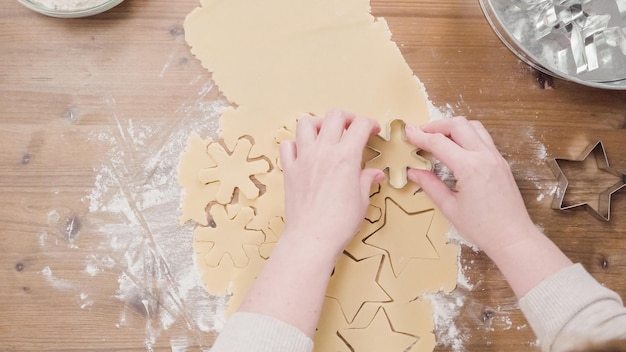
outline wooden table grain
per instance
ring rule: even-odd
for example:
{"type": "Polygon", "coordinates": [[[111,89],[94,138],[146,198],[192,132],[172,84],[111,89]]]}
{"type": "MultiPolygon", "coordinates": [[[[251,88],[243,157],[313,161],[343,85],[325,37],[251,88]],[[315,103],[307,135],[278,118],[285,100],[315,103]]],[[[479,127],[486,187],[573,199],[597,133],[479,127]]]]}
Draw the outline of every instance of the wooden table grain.
{"type": "MultiPolygon", "coordinates": [[[[197,95],[202,83],[210,82],[210,75],[189,52],[182,27],[184,18],[197,4],[196,0],[128,0],[109,12],[86,19],[58,19],[41,16],[12,1],[0,2],[0,239],[0,351],[138,351],[147,350],[145,320],[138,311],[119,327],[120,314],[125,303],[116,298],[120,273],[116,268],[100,273],[96,279],[85,273],[85,259],[99,248],[99,238],[92,235],[87,196],[95,185],[98,168],[107,157],[107,146],[92,141],[99,132],[116,128],[121,116],[158,128],[170,119],[201,112],[182,108],[191,96],[197,95]],[[75,287],[89,289],[89,303],[75,287]],[[53,272],[57,281],[48,280],[53,272]]],[[[373,0],[373,14],[385,17],[407,62],[425,86],[434,105],[483,122],[510,163],[532,217],[539,227],[576,262],[580,262],[601,282],[626,298],[626,191],[613,196],[611,222],[600,222],[582,210],[563,212],[551,210],[550,203],[556,182],[545,160],[552,157],[577,158],[589,143],[603,140],[612,167],[626,173],[626,92],[599,90],[551,78],[530,69],[503,46],[484,19],[477,2],[464,0],[415,1],[373,0]]],[[[473,289],[458,288],[466,298],[454,323],[465,337],[464,351],[537,351],[535,337],[517,308],[515,297],[492,262],[483,254],[464,247],[460,263],[473,289]]],[[[211,333],[197,333],[183,346],[175,346],[174,328],[185,330],[184,322],[177,322],[171,329],[162,331],[152,346],[153,350],[207,350],[215,336],[211,333]]],[[[218,90],[212,90],[205,99],[220,99],[218,90]]],[[[441,344],[437,350],[450,351],[452,346],[441,344]]]]}

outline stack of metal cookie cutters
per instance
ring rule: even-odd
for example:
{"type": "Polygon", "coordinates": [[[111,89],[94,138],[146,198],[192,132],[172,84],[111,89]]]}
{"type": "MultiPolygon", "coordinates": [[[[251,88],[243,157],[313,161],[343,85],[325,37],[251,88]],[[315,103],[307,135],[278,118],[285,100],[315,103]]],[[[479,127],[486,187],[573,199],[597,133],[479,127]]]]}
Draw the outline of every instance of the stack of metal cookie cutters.
{"type": "Polygon", "coordinates": [[[550,75],[590,86],[611,89],[626,89],[626,0],[479,0],[485,16],[495,32],[506,46],[522,60],[536,69],[550,75]]]}

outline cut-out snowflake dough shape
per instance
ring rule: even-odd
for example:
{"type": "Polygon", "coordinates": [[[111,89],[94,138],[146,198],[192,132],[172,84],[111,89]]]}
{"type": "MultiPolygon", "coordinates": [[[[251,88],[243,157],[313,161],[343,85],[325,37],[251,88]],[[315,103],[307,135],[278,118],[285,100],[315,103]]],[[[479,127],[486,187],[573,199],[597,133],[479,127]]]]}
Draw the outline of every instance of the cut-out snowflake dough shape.
{"type": "Polygon", "coordinates": [[[228,317],[238,310],[239,307],[247,295],[248,292],[256,280],[263,267],[265,260],[260,257],[258,245],[242,245],[245,252],[250,259],[250,263],[245,268],[237,269],[234,276],[230,287],[232,294],[228,302],[228,308],[225,315],[228,317]]]}
{"type": "Polygon", "coordinates": [[[264,229],[265,237],[265,241],[261,245],[259,249],[260,256],[265,259],[269,258],[275,246],[283,232],[284,231],[285,223],[282,217],[275,217],[270,220],[269,225],[265,231],[264,229]]]}
{"type": "Polygon", "coordinates": [[[233,262],[234,266],[240,268],[244,267],[249,264],[250,259],[246,254],[243,248],[243,244],[249,244],[260,245],[264,240],[263,232],[246,229],[246,226],[254,216],[252,208],[242,208],[235,217],[231,219],[228,215],[224,207],[220,205],[215,205],[210,208],[210,213],[214,220],[217,226],[216,228],[208,227],[198,227],[195,231],[195,242],[205,242],[213,244],[201,258],[208,267],[218,267],[226,257],[233,262]]]}
{"type": "Polygon", "coordinates": [[[389,255],[395,275],[399,275],[404,269],[409,261],[414,258],[429,259],[438,259],[439,256],[431,241],[428,236],[429,229],[433,220],[434,210],[429,210],[413,214],[408,213],[392,200],[388,198],[385,203],[384,225],[370,236],[364,240],[364,243],[385,250],[389,255]]]}
{"type": "Polygon", "coordinates": [[[197,171],[206,168],[211,168],[217,165],[215,161],[207,154],[206,150],[207,146],[213,142],[210,138],[206,140],[202,139],[197,133],[192,133],[187,141],[187,145],[180,158],[178,180],[179,184],[185,189],[184,198],[181,204],[181,210],[180,223],[181,225],[190,220],[192,220],[201,225],[207,226],[208,222],[205,208],[214,198],[218,190],[218,183],[206,184],[200,181],[197,176],[197,171]]]}
{"type": "Polygon", "coordinates": [[[387,172],[388,182],[393,188],[403,188],[407,183],[407,168],[414,168],[432,170],[432,164],[428,160],[417,154],[418,150],[411,144],[407,142],[404,121],[397,119],[390,122],[387,127],[385,139],[378,135],[373,136],[369,139],[367,148],[371,151],[364,151],[365,166],[369,168],[377,168],[387,172]],[[376,156],[371,157],[373,151],[376,156]]]}
{"type": "Polygon", "coordinates": [[[239,139],[232,152],[229,151],[218,143],[211,143],[207,149],[208,154],[214,159],[217,165],[213,167],[200,170],[198,174],[199,181],[208,184],[215,182],[219,182],[219,189],[216,196],[217,201],[221,204],[227,204],[231,202],[235,189],[237,189],[249,199],[254,199],[258,197],[260,191],[251,178],[253,176],[265,173],[269,171],[270,167],[269,163],[263,159],[250,159],[250,151],[252,147],[251,141],[244,137],[239,139]]]}

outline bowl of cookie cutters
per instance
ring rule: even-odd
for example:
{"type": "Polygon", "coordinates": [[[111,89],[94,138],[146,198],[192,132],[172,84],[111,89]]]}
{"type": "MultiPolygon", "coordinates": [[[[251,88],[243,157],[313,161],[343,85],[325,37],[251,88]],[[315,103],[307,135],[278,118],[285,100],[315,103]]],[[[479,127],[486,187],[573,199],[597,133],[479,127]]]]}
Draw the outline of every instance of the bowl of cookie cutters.
{"type": "Polygon", "coordinates": [[[538,70],[555,77],[594,87],[618,90],[626,90],[626,0],[479,0],[484,15],[494,31],[506,46],[523,61],[538,70]]]}
{"type": "Polygon", "coordinates": [[[118,5],[124,1],[122,0],[18,0],[19,3],[32,10],[45,15],[53,17],[66,18],[75,18],[91,16],[104,12],[118,5]]]}

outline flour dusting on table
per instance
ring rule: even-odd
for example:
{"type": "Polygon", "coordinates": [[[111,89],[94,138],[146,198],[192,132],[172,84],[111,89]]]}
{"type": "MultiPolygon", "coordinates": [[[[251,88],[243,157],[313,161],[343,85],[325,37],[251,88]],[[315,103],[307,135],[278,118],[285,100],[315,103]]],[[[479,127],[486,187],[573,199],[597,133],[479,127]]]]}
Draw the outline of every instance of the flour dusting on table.
{"type": "Polygon", "coordinates": [[[191,131],[213,136],[218,132],[218,118],[226,103],[220,99],[212,101],[204,98],[215,88],[210,82],[201,86],[197,95],[191,97],[175,112],[174,117],[163,119],[162,125],[146,124],[118,114],[117,104],[113,96],[106,99],[114,129],[93,134],[89,140],[108,144],[110,149],[105,162],[97,169],[94,188],[84,200],[89,203],[90,221],[96,225],[101,241],[96,252],[85,259],[85,272],[90,276],[96,276],[106,271],[120,272],[116,297],[126,305],[116,327],[123,328],[129,325],[130,314],[140,312],[145,319],[145,346],[150,352],[162,333],[177,324],[186,328],[186,335],[171,339],[173,349],[184,350],[188,345],[206,348],[202,333],[219,330],[223,327],[227,298],[209,296],[204,289],[193,259],[192,241],[193,235],[191,227],[181,227],[178,223],[181,190],[177,181],[178,158],[191,131]]]}

